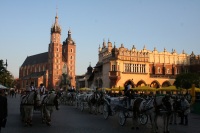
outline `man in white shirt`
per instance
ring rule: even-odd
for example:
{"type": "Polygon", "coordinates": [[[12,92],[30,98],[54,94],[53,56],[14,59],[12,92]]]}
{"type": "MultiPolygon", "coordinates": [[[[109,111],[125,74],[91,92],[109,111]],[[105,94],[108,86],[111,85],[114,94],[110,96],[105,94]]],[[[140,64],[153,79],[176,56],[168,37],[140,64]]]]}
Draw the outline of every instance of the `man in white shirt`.
{"type": "Polygon", "coordinates": [[[34,81],[33,83],[32,81],[29,89],[29,91],[36,91],[36,89],[34,85],[34,81]]]}
{"type": "Polygon", "coordinates": [[[46,89],[42,83],[41,82],[39,90],[40,96],[40,100],[42,101],[46,93],[46,89]]]}
{"type": "Polygon", "coordinates": [[[35,91],[36,90],[34,86],[34,83],[32,81],[29,87],[27,85],[26,92],[29,93],[31,91],[35,91]]]}

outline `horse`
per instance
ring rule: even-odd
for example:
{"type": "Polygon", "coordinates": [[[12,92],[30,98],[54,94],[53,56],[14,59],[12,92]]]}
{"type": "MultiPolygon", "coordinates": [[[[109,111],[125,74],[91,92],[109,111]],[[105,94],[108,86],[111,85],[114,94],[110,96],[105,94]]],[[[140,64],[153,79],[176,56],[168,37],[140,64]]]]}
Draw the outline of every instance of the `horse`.
{"type": "Polygon", "coordinates": [[[173,124],[173,122],[176,126],[177,122],[177,114],[181,115],[180,114],[181,106],[181,102],[179,98],[177,97],[179,96],[173,95],[171,97],[173,101],[173,110],[172,114],[170,118],[170,123],[168,124],[173,124]]]}
{"type": "Polygon", "coordinates": [[[99,96],[96,102],[97,108],[97,112],[101,113],[102,114],[103,113],[103,109],[104,101],[105,93],[101,91],[99,91],[97,92],[99,96]]]}
{"type": "Polygon", "coordinates": [[[64,91],[61,96],[61,100],[63,104],[73,105],[74,104],[76,92],[74,92],[64,91]]]}
{"type": "Polygon", "coordinates": [[[102,104],[103,106],[103,100],[104,102],[103,97],[103,93],[101,93],[96,91],[94,92],[89,96],[87,100],[89,108],[89,112],[92,113],[92,110],[94,106],[95,115],[99,112],[99,108],[102,104]]]}
{"type": "Polygon", "coordinates": [[[26,94],[21,96],[20,108],[21,118],[22,116],[22,121],[26,122],[25,123],[25,126],[32,126],[32,118],[33,114],[34,106],[38,106],[40,102],[40,96],[38,92],[36,91],[31,91],[26,94]]]}
{"type": "Polygon", "coordinates": [[[158,116],[163,116],[164,128],[163,126],[164,132],[165,133],[169,133],[169,119],[171,115],[173,108],[173,102],[169,96],[156,96],[152,98],[151,98],[148,100],[139,97],[134,100],[133,103],[132,108],[133,106],[133,124],[136,125],[136,129],[139,129],[139,125],[138,125],[137,121],[140,116],[140,114],[144,113],[149,116],[151,123],[152,127],[152,131],[155,133],[159,132],[158,131],[157,120],[158,116]]]}
{"type": "Polygon", "coordinates": [[[60,103],[60,101],[59,97],[56,93],[52,92],[50,92],[50,93],[46,95],[43,99],[41,103],[41,109],[42,121],[43,123],[47,122],[46,123],[49,127],[51,124],[51,117],[55,107],[57,111],[58,109],[59,111],[59,107],[58,107],[60,103]]]}

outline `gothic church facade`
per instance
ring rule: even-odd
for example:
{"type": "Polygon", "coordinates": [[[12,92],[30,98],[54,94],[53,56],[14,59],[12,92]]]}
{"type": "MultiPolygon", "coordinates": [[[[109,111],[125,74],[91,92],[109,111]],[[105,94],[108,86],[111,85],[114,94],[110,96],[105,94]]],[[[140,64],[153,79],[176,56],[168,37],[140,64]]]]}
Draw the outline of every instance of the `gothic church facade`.
{"type": "Polygon", "coordinates": [[[68,85],[72,86],[76,86],[75,79],[75,75],[76,75],[75,71],[76,57],[76,44],[73,40],[71,36],[71,32],[69,29],[68,34],[68,36],[65,41],[61,45],[61,28],[58,22],[58,16],[56,15],[54,24],[52,25],[51,30],[51,37],[50,42],[48,48],[48,52],[46,52],[30,56],[27,57],[21,66],[19,70],[20,87],[25,89],[32,81],[37,88],[42,82],[48,89],[57,89],[61,87],[65,87],[68,85]]]}

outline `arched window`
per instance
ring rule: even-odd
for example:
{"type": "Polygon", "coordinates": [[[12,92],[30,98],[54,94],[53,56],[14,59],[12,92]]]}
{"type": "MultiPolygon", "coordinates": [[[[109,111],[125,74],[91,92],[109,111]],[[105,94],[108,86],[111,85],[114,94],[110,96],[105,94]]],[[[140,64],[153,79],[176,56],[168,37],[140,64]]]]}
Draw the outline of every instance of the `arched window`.
{"type": "Polygon", "coordinates": [[[72,47],[70,51],[72,54],[73,50],[72,47]]]}

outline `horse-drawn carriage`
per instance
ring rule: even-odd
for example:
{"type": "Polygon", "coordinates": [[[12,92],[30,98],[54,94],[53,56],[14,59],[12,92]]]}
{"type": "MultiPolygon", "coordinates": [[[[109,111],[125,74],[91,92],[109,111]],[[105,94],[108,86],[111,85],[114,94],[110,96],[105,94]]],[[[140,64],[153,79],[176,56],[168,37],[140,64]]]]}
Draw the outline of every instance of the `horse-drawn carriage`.
{"type": "MultiPolygon", "coordinates": [[[[133,116],[133,108],[131,103],[130,107],[127,107],[128,97],[124,96],[116,97],[105,96],[105,99],[104,97],[105,102],[103,108],[103,113],[104,119],[108,119],[109,116],[112,116],[118,113],[118,121],[121,126],[123,126],[125,123],[127,118],[132,118],[133,116]]],[[[146,124],[148,120],[148,116],[144,113],[141,113],[139,118],[138,118],[141,124],[146,124]]],[[[131,101],[132,103],[134,99],[131,99],[131,101]]]]}
{"type": "Polygon", "coordinates": [[[103,110],[99,108],[103,107],[103,94],[104,96],[103,92],[99,91],[95,91],[92,89],[87,90],[89,91],[85,91],[77,94],[76,97],[76,106],[78,109],[79,107],[81,111],[82,111],[87,108],[87,110],[88,108],[90,113],[94,112],[96,115],[98,112],[102,112],[99,110],[103,110]]]}
{"type": "Polygon", "coordinates": [[[22,120],[25,124],[27,126],[32,126],[32,119],[34,110],[39,110],[41,113],[42,118],[42,122],[46,122],[47,125],[50,125],[51,120],[51,116],[53,112],[53,111],[55,107],[57,111],[58,110],[59,102],[59,98],[57,94],[53,92],[50,92],[47,94],[41,99],[41,95],[36,91],[31,91],[24,94],[21,97],[20,108],[20,112],[22,120]]]}
{"type": "Polygon", "coordinates": [[[61,98],[61,103],[66,104],[64,105],[69,105],[73,106],[74,105],[76,96],[76,92],[74,91],[63,91],[61,95],[61,96],[60,100],[61,98]]]}

